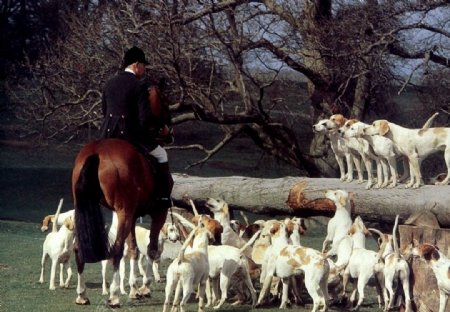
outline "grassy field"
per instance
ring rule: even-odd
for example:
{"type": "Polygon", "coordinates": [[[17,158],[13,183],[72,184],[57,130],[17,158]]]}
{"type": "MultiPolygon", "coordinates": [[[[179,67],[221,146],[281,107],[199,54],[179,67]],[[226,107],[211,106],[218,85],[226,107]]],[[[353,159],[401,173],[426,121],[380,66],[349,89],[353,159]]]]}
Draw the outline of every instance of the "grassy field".
{"type": "MultiPolygon", "coordinates": [[[[88,293],[91,303],[87,308],[74,305],[76,294],[76,274],[72,279],[69,289],[58,289],[54,291],[48,290],[49,263],[44,285],[39,284],[40,264],[42,245],[46,235],[40,231],[40,223],[44,215],[55,212],[60,197],[65,199],[63,211],[71,209],[70,180],[72,162],[79,147],[63,147],[48,149],[20,149],[0,148],[0,311],[109,311],[105,305],[106,297],[101,295],[101,264],[87,264],[86,269],[88,293]]],[[[227,175],[244,175],[258,177],[277,177],[297,174],[291,169],[270,159],[239,139],[230,147],[230,151],[238,149],[242,152],[238,161],[233,153],[225,153],[216,156],[204,166],[184,169],[194,155],[173,151],[169,151],[173,171],[202,176],[227,175]]],[[[126,295],[121,297],[122,307],[121,311],[161,311],[164,295],[164,284],[153,284],[153,294],[151,298],[136,301],[128,300],[126,295]]],[[[309,228],[302,241],[305,246],[320,248],[325,235],[325,227],[309,228]]],[[[369,289],[361,311],[378,311],[376,300],[373,290],[369,289]]],[[[227,303],[220,311],[251,311],[251,307],[247,305],[235,307],[227,303]]],[[[291,307],[297,311],[309,311],[311,307],[309,297],[305,292],[304,299],[307,303],[306,307],[291,307]]],[[[255,311],[278,311],[278,305],[252,310],[255,311]]],[[[192,302],[189,306],[189,311],[197,311],[197,305],[192,302]]],[[[330,311],[343,311],[347,310],[333,307],[330,311]]],[[[369,239],[370,247],[374,248],[374,241],[369,239]]],[[[166,260],[161,271],[165,275],[166,260]]],[[[71,267],[75,271],[74,260],[71,267]]]]}
{"type": "MultiPolygon", "coordinates": [[[[0,311],[106,311],[110,310],[104,305],[107,297],[101,295],[101,267],[99,263],[86,265],[86,272],[88,295],[91,302],[90,306],[77,306],[74,302],[76,295],[76,274],[72,279],[71,284],[68,289],[57,288],[54,292],[48,289],[49,271],[49,264],[48,262],[44,285],[38,282],[40,273],[40,262],[42,250],[42,244],[46,235],[40,231],[40,225],[36,223],[11,221],[0,221],[0,270],[0,311]]],[[[152,283],[152,298],[147,298],[140,300],[129,300],[126,295],[121,296],[122,307],[121,311],[161,311],[164,298],[164,283],[158,284],[152,283]]],[[[308,231],[302,239],[303,245],[319,248],[322,240],[323,229],[317,228],[308,231]]],[[[220,311],[264,311],[269,312],[278,311],[278,305],[264,307],[259,309],[253,309],[248,305],[235,307],[226,303],[220,311]]],[[[360,311],[377,311],[377,305],[373,290],[369,288],[367,297],[360,311]]],[[[307,303],[305,307],[293,306],[296,311],[311,311],[311,300],[305,292],[303,298],[307,303]]],[[[197,311],[197,305],[192,299],[188,311],[197,311]]],[[[164,275],[168,263],[166,260],[161,271],[164,275]]],[[[333,307],[329,311],[345,311],[345,309],[333,307]]],[[[72,270],[77,271],[72,258],[72,270]]],[[[59,280],[57,275],[57,286],[59,280]]]]}

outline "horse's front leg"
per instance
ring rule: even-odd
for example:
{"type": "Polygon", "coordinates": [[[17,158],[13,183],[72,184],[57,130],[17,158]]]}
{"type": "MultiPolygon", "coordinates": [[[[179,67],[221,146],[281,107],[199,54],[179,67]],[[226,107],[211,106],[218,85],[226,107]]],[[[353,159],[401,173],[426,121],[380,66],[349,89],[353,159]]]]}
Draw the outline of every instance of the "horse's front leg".
{"type": "MultiPolygon", "coordinates": [[[[162,209],[156,213],[151,214],[152,221],[151,225],[150,234],[150,241],[148,247],[147,254],[150,259],[153,260],[157,259],[159,257],[158,250],[158,242],[160,231],[162,228],[166,220],[167,216],[168,208],[164,208],[166,209],[162,209]]],[[[159,207],[155,207],[155,209],[160,209],[159,207]]]]}
{"type": "Polygon", "coordinates": [[[75,301],[76,304],[83,305],[88,305],[91,303],[90,302],[86,295],[86,287],[84,278],[83,274],[85,263],[80,260],[79,255],[77,248],[75,248],[75,256],[77,268],[77,273],[78,278],[77,287],[77,293],[78,295],[75,301]]]}

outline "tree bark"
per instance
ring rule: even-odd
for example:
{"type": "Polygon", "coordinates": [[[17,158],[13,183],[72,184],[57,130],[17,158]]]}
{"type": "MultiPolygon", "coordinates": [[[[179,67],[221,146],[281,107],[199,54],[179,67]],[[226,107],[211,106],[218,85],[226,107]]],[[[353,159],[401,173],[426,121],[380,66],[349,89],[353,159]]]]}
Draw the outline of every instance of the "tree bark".
{"type": "Polygon", "coordinates": [[[209,197],[222,198],[233,208],[258,214],[281,215],[294,215],[302,217],[319,216],[330,216],[334,215],[335,208],[333,203],[324,197],[327,189],[342,189],[354,193],[354,198],[352,202],[352,216],[359,215],[366,221],[393,223],[396,215],[400,214],[400,222],[406,220],[411,214],[426,211],[430,211],[436,215],[441,227],[450,227],[450,186],[441,186],[427,185],[417,189],[405,189],[403,185],[393,189],[378,189],[364,190],[365,184],[351,183],[344,183],[337,179],[323,178],[288,177],[269,179],[244,177],[240,176],[218,177],[202,177],[174,174],[175,186],[172,194],[176,205],[184,207],[190,207],[184,200],[185,196],[193,199],[200,210],[207,211],[203,206],[205,199],[209,197]]]}

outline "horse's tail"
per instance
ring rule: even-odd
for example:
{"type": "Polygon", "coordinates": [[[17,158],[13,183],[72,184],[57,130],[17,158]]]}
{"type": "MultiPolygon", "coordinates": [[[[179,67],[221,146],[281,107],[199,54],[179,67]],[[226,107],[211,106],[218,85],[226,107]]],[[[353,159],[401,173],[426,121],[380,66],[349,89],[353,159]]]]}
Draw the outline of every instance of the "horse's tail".
{"type": "Polygon", "coordinates": [[[100,201],[103,195],[100,185],[98,176],[99,156],[95,154],[86,158],[74,187],[76,234],[78,245],[78,255],[80,260],[84,263],[91,263],[100,261],[108,258],[109,251],[108,248],[108,240],[102,213],[100,207],[100,201]]]}

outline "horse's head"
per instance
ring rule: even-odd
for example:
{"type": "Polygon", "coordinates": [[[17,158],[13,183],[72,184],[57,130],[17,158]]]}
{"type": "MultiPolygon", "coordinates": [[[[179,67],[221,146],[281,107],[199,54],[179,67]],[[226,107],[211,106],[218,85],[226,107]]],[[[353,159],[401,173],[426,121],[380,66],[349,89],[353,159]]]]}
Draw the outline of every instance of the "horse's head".
{"type": "Polygon", "coordinates": [[[153,115],[160,118],[163,123],[167,128],[159,134],[160,137],[156,139],[162,144],[169,144],[173,143],[173,131],[171,127],[172,123],[170,110],[167,99],[163,94],[163,89],[165,85],[165,80],[161,80],[157,85],[151,85],[148,89],[148,96],[150,108],[153,115]]]}

